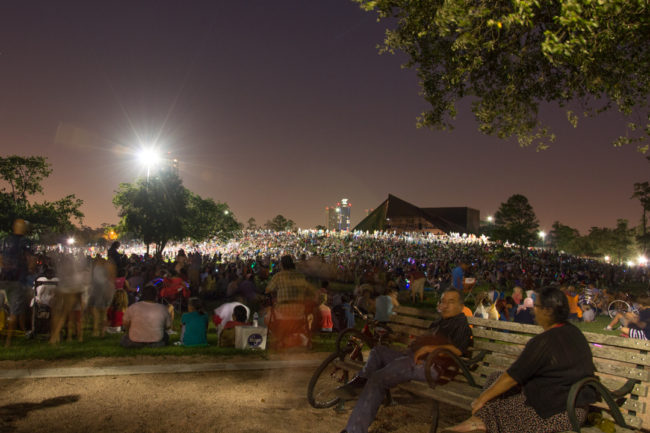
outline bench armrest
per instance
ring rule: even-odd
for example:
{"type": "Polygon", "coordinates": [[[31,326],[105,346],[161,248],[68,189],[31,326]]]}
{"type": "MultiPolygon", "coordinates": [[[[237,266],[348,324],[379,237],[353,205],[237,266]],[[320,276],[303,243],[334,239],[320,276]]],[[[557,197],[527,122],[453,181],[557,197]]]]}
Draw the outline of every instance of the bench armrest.
{"type": "MultiPolygon", "coordinates": [[[[569,419],[575,432],[580,432],[580,423],[577,417],[575,405],[580,390],[589,385],[596,390],[608,405],[610,413],[618,426],[631,429],[626,423],[612,394],[596,377],[587,377],[573,384],[569,392],[567,400],[567,411],[569,419]]],[[[629,380],[625,385],[616,392],[629,388],[628,392],[633,388],[634,384],[629,387],[629,380]]]]}
{"type": "Polygon", "coordinates": [[[481,352],[476,357],[466,361],[459,357],[449,350],[445,348],[437,348],[428,354],[425,364],[425,376],[430,387],[434,389],[437,384],[436,381],[432,376],[431,372],[435,358],[442,353],[452,359],[469,384],[473,387],[478,387],[473,377],[470,372],[470,367],[482,360],[485,355],[485,352],[481,352]]]}

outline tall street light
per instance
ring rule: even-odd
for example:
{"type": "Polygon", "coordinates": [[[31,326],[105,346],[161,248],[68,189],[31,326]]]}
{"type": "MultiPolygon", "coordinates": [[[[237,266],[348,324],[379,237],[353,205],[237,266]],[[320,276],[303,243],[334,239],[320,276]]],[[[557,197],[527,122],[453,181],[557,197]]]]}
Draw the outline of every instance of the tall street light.
{"type": "Polygon", "coordinates": [[[547,234],[543,231],[539,231],[538,235],[541,240],[542,246],[543,249],[545,245],[545,238],[547,234]]]}
{"type": "Polygon", "coordinates": [[[150,175],[151,167],[159,163],[161,159],[157,151],[151,147],[147,148],[143,148],[138,154],[138,159],[140,160],[141,164],[145,166],[147,170],[147,183],[148,185],[150,175]]]}

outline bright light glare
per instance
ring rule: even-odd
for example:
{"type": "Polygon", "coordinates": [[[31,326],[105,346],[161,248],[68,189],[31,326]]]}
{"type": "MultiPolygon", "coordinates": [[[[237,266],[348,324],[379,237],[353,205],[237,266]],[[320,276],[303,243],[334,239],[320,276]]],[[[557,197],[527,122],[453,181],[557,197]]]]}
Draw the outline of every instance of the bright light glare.
{"type": "Polygon", "coordinates": [[[138,154],[138,158],[143,165],[148,166],[152,166],[158,163],[161,159],[161,158],[157,151],[152,148],[143,148],[138,154]]]}
{"type": "Polygon", "coordinates": [[[225,215],[228,215],[229,213],[228,209],[227,211],[226,209],[224,212],[225,215]]]}
{"type": "Polygon", "coordinates": [[[491,216],[487,216],[487,220],[488,222],[492,222],[493,221],[493,217],[491,216]]]}
{"type": "Polygon", "coordinates": [[[637,260],[639,266],[645,266],[648,264],[648,260],[645,256],[641,255],[640,255],[637,260]]]}
{"type": "Polygon", "coordinates": [[[69,245],[73,245],[75,243],[75,239],[73,237],[69,237],[67,240],[67,244],[69,245]]]}
{"type": "Polygon", "coordinates": [[[608,262],[611,260],[610,256],[606,255],[604,258],[605,261],[608,262]]]}
{"type": "Polygon", "coordinates": [[[544,231],[540,231],[538,234],[538,236],[542,239],[544,239],[546,237],[546,233],[544,231]]]}
{"type": "Polygon", "coordinates": [[[628,261],[627,263],[628,267],[630,267],[634,266],[634,262],[632,261],[628,261]]]}

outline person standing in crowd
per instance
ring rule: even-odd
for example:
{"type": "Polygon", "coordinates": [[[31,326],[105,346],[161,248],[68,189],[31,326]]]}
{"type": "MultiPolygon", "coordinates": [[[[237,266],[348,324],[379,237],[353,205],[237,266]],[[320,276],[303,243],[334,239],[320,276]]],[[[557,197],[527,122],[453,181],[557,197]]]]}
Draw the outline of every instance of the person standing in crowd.
{"type": "Polygon", "coordinates": [[[275,302],[272,313],[273,317],[269,324],[271,334],[278,340],[274,341],[280,348],[307,344],[309,340],[308,333],[308,315],[312,312],[316,302],[316,290],[306,279],[304,275],[296,271],[292,256],[286,255],[281,257],[281,271],[274,275],[266,288],[266,293],[275,296],[275,302]],[[294,337],[299,337],[299,341],[294,337]]]}
{"type": "Polygon", "coordinates": [[[28,266],[29,259],[33,254],[30,244],[26,236],[28,225],[24,219],[17,219],[13,222],[12,233],[3,241],[0,281],[0,288],[4,289],[7,295],[10,309],[5,347],[10,347],[13,332],[17,323],[21,330],[25,330],[27,309],[32,296],[32,292],[28,284],[29,271],[28,266]]]}
{"type": "Polygon", "coordinates": [[[92,274],[89,297],[87,306],[91,311],[93,322],[93,327],[92,336],[104,336],[108,308],[111,306],[115,292],[115,284],[116,268],[113,263],[98,256],[94,261],[94,265],[92,269],[92,274]]]}
{"type": "Polygon", "coordinates": [[[454,289],[462,292],[464,287],[463,284],[464,275],[467,271],[469,267],[468,267],[467,263],[461,262],[453,269],[451,274],[452,280],[451,284],[454,289]]]}
{"type": "Polygon", "coordinates": [[[82,256],[69,255],[63,257],[57,264],[56,270],[60,281],[56,288],[55,295],[52,300],[52,304],[50,344],[59,344],[62,327],[67,322],[68,329],[66,341],[71,341],[74,329],[76,332],[78,341],[83,341],[83,330],[81,324],[81,312],[84,308],[83,301],[91,283],[91,275],[90,266],[86,258],[82,256]]]}

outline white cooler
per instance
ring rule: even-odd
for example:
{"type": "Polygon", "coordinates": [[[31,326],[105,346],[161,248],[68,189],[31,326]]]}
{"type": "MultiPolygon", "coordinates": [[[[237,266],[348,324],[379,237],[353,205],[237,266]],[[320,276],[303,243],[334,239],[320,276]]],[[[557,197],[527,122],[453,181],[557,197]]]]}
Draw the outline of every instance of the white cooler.
{"type": "Polygon", "coordinates": [[[263,350],[266,348],[267,338],[267,327],[239,326],[235,328],[235,348],[240,349],[256,349],[263,350]]]}

